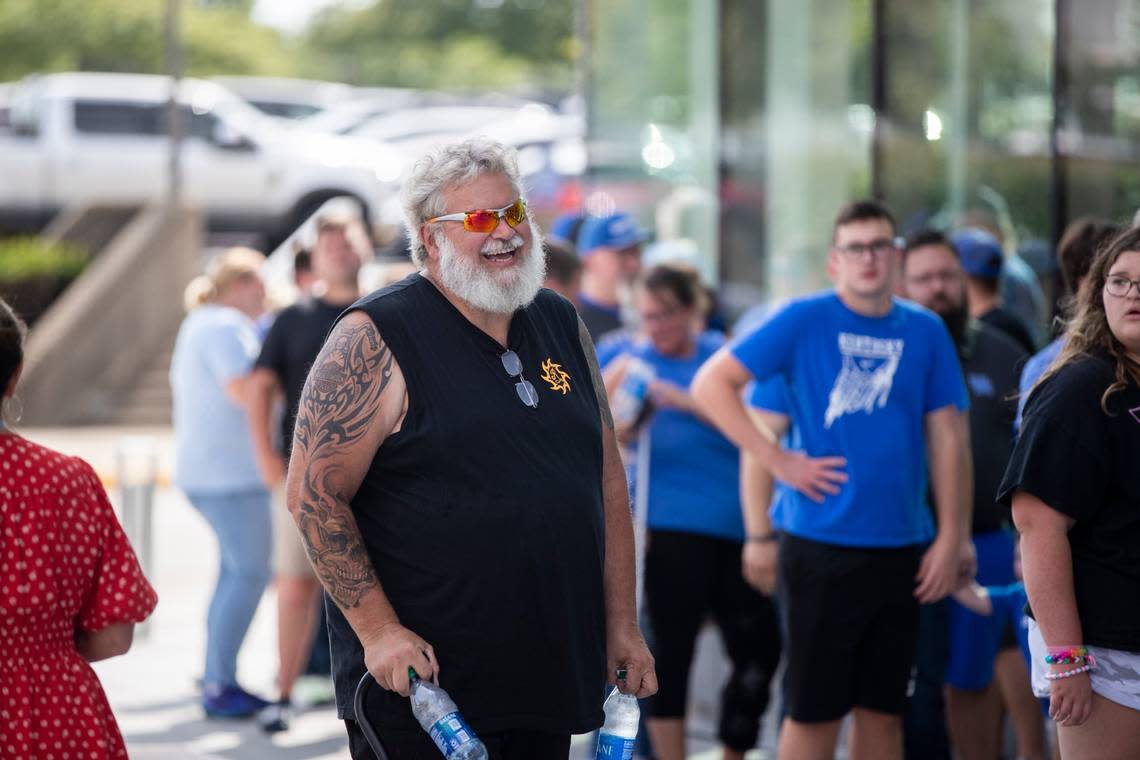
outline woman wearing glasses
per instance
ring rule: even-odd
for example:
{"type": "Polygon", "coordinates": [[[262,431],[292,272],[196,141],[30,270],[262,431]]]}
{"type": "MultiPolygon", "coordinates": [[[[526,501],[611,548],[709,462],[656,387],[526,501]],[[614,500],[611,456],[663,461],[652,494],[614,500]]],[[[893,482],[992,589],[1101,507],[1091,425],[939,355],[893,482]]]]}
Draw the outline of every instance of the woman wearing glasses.
{"type": "Polygon", "coordinates": [[[1030,641],[1035,692],[1051,698],[1050,713],[1056,724],[1063,758],[1134,758],[1140,743],[1140,362],[1140,228],[1120,234],[1095,259],[1078,300],[1076,315],[1066,331],[1063,351],[1031,393],[1024,414],[1022,431],[1002,484],[1001,498],[1012,505],[1014,521],[1021,535],[1023,569],[1032,617],[1030,641]]]}
{"type": "MultiPolygon", "coordinates": [[[[655,411],[648,419],[649,473],[646,479],[649,533],[645,566],[645,595],[660,682],[660,692],[650,700],[648,726],[657,758],[672,760],[685,757],[684,720],[689,674],[697,633],[707,616],[716,621],[734,669],[723,692],[719,733],[727,758],[739,758],[756,743],[760,719],[767,705],[769,682],[780,657],[779,627],[771,601],[752,589],[742,577],[740,558],[745,537],[739,494],[739,456],[737,448],[697,413],[688,388],[698,369],[725,341],[721,333],[703,330],[706,296],[695,269],[665,264],[648,269],[636,283],[634,301],[643,335],[609,366],[606,386],[617,389],[629,373],[651,367],[653,377],[648,386],[648,398],[655,411]]],[[[619,436],[629,441],[637,435],[636,423],[618,427],[619,436]]]]}

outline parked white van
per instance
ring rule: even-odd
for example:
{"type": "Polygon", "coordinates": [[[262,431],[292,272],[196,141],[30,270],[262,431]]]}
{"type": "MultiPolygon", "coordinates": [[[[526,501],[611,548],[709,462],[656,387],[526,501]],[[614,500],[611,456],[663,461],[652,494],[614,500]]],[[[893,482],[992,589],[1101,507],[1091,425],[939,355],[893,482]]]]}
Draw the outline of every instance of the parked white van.
{"type": "MultiPolygon", "coordinates": [[[[161,198],[167,192],[169,165],[166,108],[172,81],[164,76],[98,73],[33,75],[8,92],[7,126],[0,129],[0,229],[36,229],[62,208],[80,202],[144,203],[161,198]]],[[[332,196],[354,197],[368,220],[395,191],[403,162],[394,149],[384,144],[284,127],[216,83],[184,78],[180,83],[178,96],[184,136],[181,158],[184,197],[205,209],[211,228],[262,232],[270,248],[332,196]]]]}

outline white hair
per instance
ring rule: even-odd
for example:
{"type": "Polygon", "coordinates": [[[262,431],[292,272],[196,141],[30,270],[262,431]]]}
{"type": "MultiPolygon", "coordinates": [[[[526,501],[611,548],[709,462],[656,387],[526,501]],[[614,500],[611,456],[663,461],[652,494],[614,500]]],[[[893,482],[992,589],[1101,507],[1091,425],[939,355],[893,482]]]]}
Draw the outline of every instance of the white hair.
{"type": "Polygon", "coordinates": [[[419,234],[419,227],[425,220],[445,213],[443,193],[446,189],[469,182],[484,174],[499,174],[505,177],[518,192],[519,196],[525,196],[518,167],[515,150],[487,137],[478,136],[433,149],[416,161],[402,188],[401,198],[409,242],[409,250],[413,263],[422,270],[426,265],[427,253],[419,234]]]}

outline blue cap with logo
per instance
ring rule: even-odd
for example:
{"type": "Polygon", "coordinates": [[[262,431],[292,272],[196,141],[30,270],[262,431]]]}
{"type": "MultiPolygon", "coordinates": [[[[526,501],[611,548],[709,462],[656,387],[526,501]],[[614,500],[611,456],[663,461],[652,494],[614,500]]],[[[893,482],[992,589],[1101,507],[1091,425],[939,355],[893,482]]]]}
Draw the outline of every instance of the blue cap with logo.
{"type": "Polygon", "coordinates": [[[967,275],[988,279],[996,279],[1002,274],[1003,254],[1000,243],[992,234],[977,228],[968,228],[952,235],[951,241],[960,258],[962,268],[967,275]]]}
{"type": "Polygon", "coordinates": [[[603,247],[622,249],[644,242],[647,238],[647,234],[628,213],[616,212],[605,216],[587,218],[578,232],[577,247],[580,256],[588,256],[593,250],[603,247]]]}
{"type": "Polygon", "coordinates": [[[580,229],[586,218],[584,212],[579,211],[565,212],[555,219],[547,231],[547,237],[560,240],[573,245],[580,229]]]}

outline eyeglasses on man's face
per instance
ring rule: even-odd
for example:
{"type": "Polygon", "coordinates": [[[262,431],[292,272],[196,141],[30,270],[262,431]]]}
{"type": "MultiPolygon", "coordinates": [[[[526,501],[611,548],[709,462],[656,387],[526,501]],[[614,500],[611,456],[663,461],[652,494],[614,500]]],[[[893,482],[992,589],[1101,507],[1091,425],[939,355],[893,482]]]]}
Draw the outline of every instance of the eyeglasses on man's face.
{"type": "Polygon", "coordinates": [[[1140,280],[1132,280],[1121,275],[1111,275],[1106,278],[1104,289],[1107,293],[1114,297],[1126,297],[1134,286],[1137,291],[1137,295],[1140,296],[1140,280]]]}
{"type": "Polygon", "coordinates": [[[532,384],[522,376],[522,362],[515,351],[508,349],[500,357],[503,368],[509,376],[518,380],[515,384],[516,393],[524,405],[533,408],[538,408],[538,393],[532,384]]]}
{"type": "Polygon", "coordinates": [[[447,221],[463,221],[464,230],[481,233],[488,233],[494,230],[502,219],[512,228],[516,228],[526,217],[526,201],[521,197],[506,206],[496,209],[482,209],[455,213],[438,216],[427,219],[425,223],[433,223],[447,221]]]}
{"type": "Polygon", "coordinates": [[[857,242],[835,247],[838,252],[850,258],[855,259],[861,258],[868,253],[875,257],[885,257],[888,253],[901,249],[903,241],[897,238],[879,238],[866,243],[862,242],[857,242]]]}

